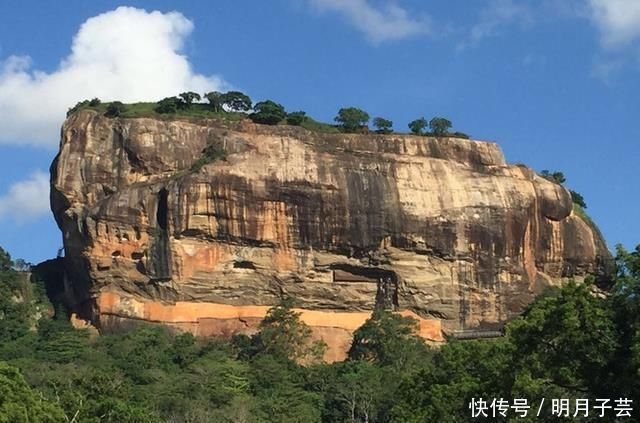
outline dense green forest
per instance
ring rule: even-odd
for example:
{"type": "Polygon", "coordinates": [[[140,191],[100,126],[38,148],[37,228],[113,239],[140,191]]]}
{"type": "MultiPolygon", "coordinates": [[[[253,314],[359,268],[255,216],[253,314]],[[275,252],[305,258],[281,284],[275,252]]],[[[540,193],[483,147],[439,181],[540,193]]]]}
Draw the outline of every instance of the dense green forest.
{"type": "MultiPolygon", "coordinates": [[[[18,271],[8,255],[0,248],[0,422],[392,422],[453,422],[476,421],[469,406],[472,399],[499,400],[527,399],[532,410],[523,419],[510,408],[504,418],[488,408],[486,421],[555,421],[564,419],[552,416],[551,398],[594,400],[605,398],[612,399],[604,417],[594,411],[580,421],[616,421],[616,399],[627,398],[636,401],[640,392],[640,247],[631,253],[618,248],[616,283],[605,296],[592,285],[571,283],[542,295],[523,315],[507,325],[504,337],[488,340],[452,341],[439,348],[428,347],[415,333],[415,321],[390,312],[380,310],[356,332],[348,361],[326,365],[316,360],[323,346],[309,342],[309,330],[291,310],[292,299],[272,308],[260,327],[260,332],[251,337],[238,336],[231,340],[211,339],[198,341],[188,334],[172,335],[160,327],[142,326],[125,334],[96,336],[82,330],[72,329],[62,307],[50,304],[41,283],[30,281],[27,273],[18,271]],[[534,416],[543,397],[546,401],[539,419],[534,416]]],[[[635,411],[622,420],[635,421],[635,411]]]]}

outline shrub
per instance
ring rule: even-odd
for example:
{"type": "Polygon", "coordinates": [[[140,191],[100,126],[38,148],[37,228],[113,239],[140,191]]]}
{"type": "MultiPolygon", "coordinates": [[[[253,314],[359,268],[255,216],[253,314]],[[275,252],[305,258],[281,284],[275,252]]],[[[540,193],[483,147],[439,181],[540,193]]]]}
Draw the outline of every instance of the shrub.
{"type": "Polygon", "coordinates": [[[543,170],[540,172],[540,176],[552,182],[559,184],[562,184],[567,181],[564,175],[563,172],[557,171],[551,172],[548,170],[543,170]]]}
{"type": "Polygon", "coordinates": [[[121,116],[121,115],[126,109],[123,103],[118,101],[114,101],[109,104],[104,115],[107,117],[113,118],[121,116]]]}
{"type": "Polygon", "coordinates": [[[193,171],[198,171],[205,165],[213,162],[217,160],[226,160],[226,151],[218,142],[207,145],[202,151],[202,155],[197,161],[192,164],[191,169],[193,171]]]}
{"type": "Polygon", "coordinates": [[[454,132],[452,135],[457,138],[470,139],[470,136],[465,133],[461,132],[454,132]]]}
{"type": "Polygon", "coordinates": [[[298,126],[299,126],[307,119],[306,114],[304,111],[299,111],[295,112],[292,112],[287,115],[286,120],[289,125],[298,126]]]}
{"type": "Polygon", "coordinates": [[[157,113],[164,114],[176,113],[178,109],[183,109],[186,105],[183,100],[177,97],[166,97],[157,103],[155,110],[157,113]]]}
{"type": "Polygon", "coordinates": [[[68,117],[69,116],[79,110],[85,108],[90,104],[89,100],[84,100],[79,102],[73,107],[68,109],[66,116],[68,117]]]}
{"type": "Polygon", "coordinates": [[[573,190],[569,190],[573,202],[584,209],[588,208],[587,207],[586,203],[583,196],[577,192],[573,190]]]}

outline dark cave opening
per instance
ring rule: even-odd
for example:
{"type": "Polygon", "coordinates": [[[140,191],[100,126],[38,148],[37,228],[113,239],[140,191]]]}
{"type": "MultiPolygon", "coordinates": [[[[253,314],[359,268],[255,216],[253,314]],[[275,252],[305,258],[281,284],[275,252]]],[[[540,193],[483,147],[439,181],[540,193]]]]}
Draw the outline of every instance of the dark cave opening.
{"type": "Polygon", "coordinates": [[[166,231],[168,227],[168,192],[164,187],[158,192],[158,203],[156,217],[157,225],[161,230],[166,231]]]}
{"type": "Polygon", "coordinates": [[[235,261],[233,264],[233,268],[245,269],[249,269],[256,270],[256,269],[255,265],[250,261],[240,260],[239,261],[235,261]]]}

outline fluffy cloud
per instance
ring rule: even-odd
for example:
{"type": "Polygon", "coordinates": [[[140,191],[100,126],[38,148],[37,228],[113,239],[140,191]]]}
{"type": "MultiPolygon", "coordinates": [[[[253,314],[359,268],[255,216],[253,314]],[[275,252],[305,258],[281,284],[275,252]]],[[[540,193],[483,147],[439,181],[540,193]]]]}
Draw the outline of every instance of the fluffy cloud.
{"type": "Polygon", "coordinates": [[[617,47],[626,45],[640,37],[640,2],[629,0],[588,0],[590,7],[592,19],[600,31],[601,35],[601,41],[604,47],[609,48],[617,47]]]}
{"type": "Polygon", "coordinates": [[[0,197],[0,221],[9,218],[19,223],[23,223],[40,217],[49,213],[49,178],[43,171],[36,171],[27,179],[16,183],[10,186],[8,192],[4,195],[0,197]]]}
{"type": "Polygon", "coordinates": [[[471,44],[475,44],[488,37],[496,35],[503,27],[515,24],[522,26],[527,26],[532,24],[533,20],[533,15],[528,5],[522,2],[517,3],[513,0],[491,0],[481,12],[479,21],[471,28],[470,35],[470,40],[471,44]]]}
{"type": "Polygon", "coordinates": [[[348,22],[365,35],[368,39],[374,43],[404,39],[429,32],[429,26],[425,17],[415,18],[411,17],[408,11],[393,3],[387,1],[383,7],[379,8],[374,7],[366,0],[310,0],[311,4],[321,12],[328,11],[338,13],[344,16],[348,22]]]}
{"type": "Polygon", "coordinates": [[[104,100],[119,100],[127,102],[154,100],[186,90],[202,91],[227,88],[221,77],[200,75],[194,72],[188,60],[181,52],[183,42],[193,29],[193,23],[178,12],[164,13],[147,11],[129,7],[121,7],[115,10],[93,17],[84,22],[75,36],[69,56],[62,60],[55,72],[48,73],[32,69],[30,57],[11,56],[0,64],[0,143],[37,144],[47,146],[57,146],[59,128],[67,109],[78,101],[88,98],[98,97],[104,100]]]}

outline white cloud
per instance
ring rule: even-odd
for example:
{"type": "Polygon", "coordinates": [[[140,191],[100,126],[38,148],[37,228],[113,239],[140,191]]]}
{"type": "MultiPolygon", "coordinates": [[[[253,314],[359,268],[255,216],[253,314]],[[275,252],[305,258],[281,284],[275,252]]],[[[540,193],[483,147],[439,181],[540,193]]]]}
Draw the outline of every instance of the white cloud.
{"type": "Polygon", "coordinates": [[[594,59],[591,75],[607,84],[614,84],[618,76],[627,66],[640,59],[638,55],[636,42],[640,39],[640,3],[636,0],[586,0],[585,12],[582,16],[588,18],[597,28],[600,34],[600,44],[602,48],[594,59]]]}
{"type": "Polygon", "coordinates": [[[181,52],[183,42],[193,29],[193,23],[178,12],[162,13],[157,11],[151,12],[130,7],[121,7],[94,17],[84,22],[74,38],[69,56],[63,59],[55,72],[48,73],[32,69],[30,57],[12,56],[0,63],[0,143],[35,144],[46,146],[57,146],[59,129],[68,108],[83,99],[98,97],[104,100],[120,100],[125,102],[152,101],[187,90],[201,92],[227,87],[221,77],[200,75],[193,71],[188,59],[181,52]]]}
{"type": "MultiPolygon", "coordinates": [[[[517,24],[524,27],[531,25],[533,21],[533,14],[528,5],[522,2],[518,3],[513,0],[491,0],[488,4],[480,13],[480,17],[477,23],[470,29],[470,44],[476,44],[486,38],[497,35],[502,28],[509,25],[517,24]]],[[[467,44],[461,44],[457,48],[463,48],[467,44]]]]}
{"type": "Polygon", "coordinates": [[[634,0],[588,0],[591,14],[591,18],[600,31],[602,45],[606,48],[621,47],[627,45],[640,37],[640,1],[634,0]]]}
{"type": "Polygon", "coordinates": [[[48,175],[41,171],[36,171],[30,175],[28,179],[17,182],[10,186],[8,192],[4,195],[0,196],[0,221],[8,217],[16,222],[21,223],[33,220],[50,213],[49,204],[49,193],[50,187],[48,175]]]}
{"type": "Polygon", "coordinates": [[[373,6],[366,0],[310,0],[311,4],[322,12],[328,11],[341,14],[357,29],[361,32],[373,43],[398,40],[414,36],[428,33],[430,29],[428,19],[423,15],[417,18],[411,16],[407,10],[390,1],[385,2],[383,7],[377,8],[373,6]]]}

